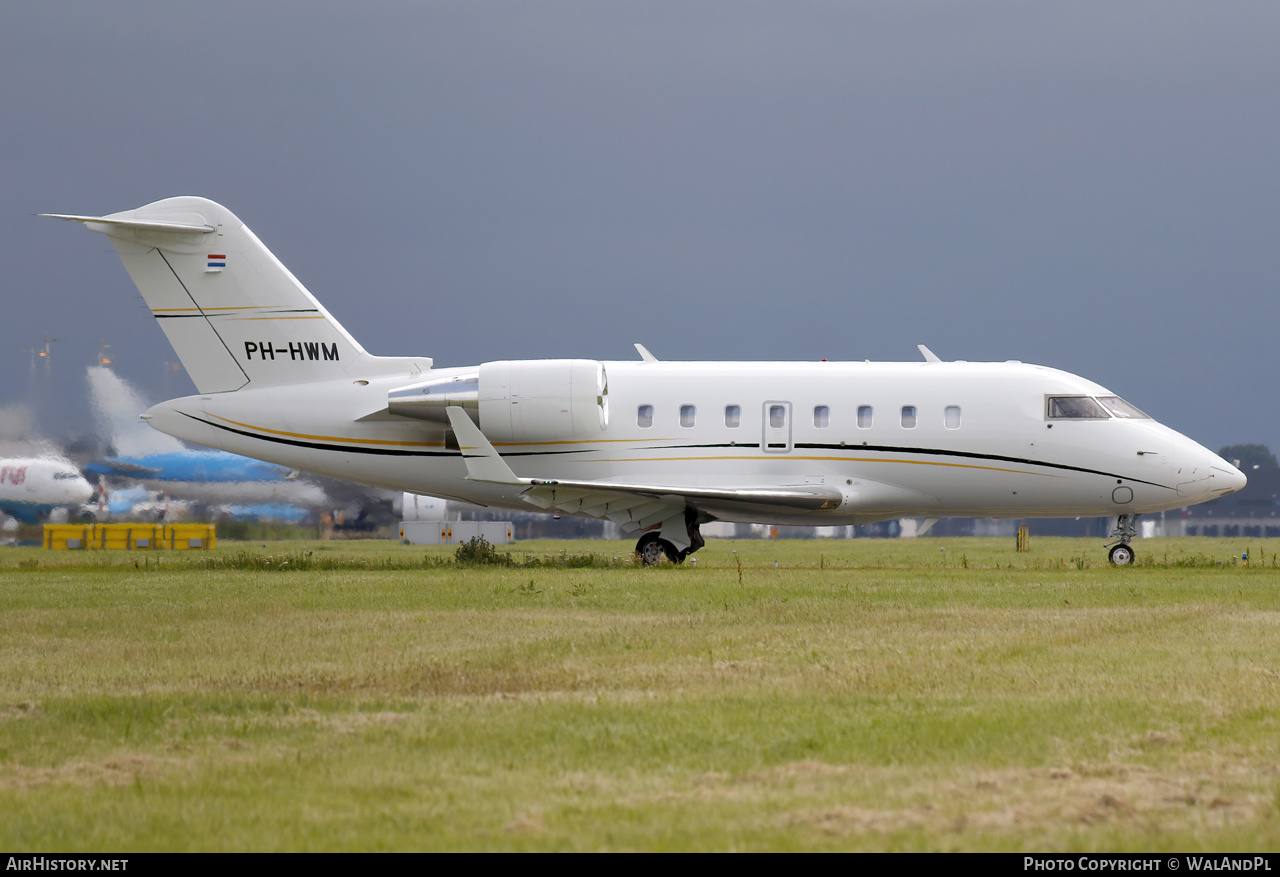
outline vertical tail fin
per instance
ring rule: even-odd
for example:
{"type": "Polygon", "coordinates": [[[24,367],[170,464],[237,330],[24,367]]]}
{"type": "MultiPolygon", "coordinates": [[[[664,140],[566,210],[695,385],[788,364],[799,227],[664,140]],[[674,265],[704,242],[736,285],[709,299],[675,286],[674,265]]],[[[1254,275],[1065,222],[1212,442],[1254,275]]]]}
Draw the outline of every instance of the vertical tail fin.
{"type": "Polygon", "coordinates": [[[102,217],[53,214],[43,215],[85,223],[87,228],[107,235],[200,393],[228,392],[246,387],[343,378],[417,365],[430,369],[430,360],[393,360],[370,356],[234,214],[215,202],[196,197],[178,197],[158,201],[133,210],[102,217]]]}

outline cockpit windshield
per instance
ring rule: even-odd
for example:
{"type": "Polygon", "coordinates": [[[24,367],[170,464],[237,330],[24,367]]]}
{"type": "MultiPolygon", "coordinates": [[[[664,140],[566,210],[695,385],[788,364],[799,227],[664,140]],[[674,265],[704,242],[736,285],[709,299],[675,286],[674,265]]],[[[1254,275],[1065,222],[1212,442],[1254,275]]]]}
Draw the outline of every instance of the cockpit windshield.
{"type": "Polygon", "coordinates": [[[1120,419],[1151,419],[1148,415],[1117,396],[1101,396],[1096,398],[1083,395],[1046,396],[1046,418],[1052,420],[1073,419],[1109,419],[1113,417],[1120,419]]]}
{"type": "Polygon", "coordinates": [[[1049,396],[1047,400],[1047,419],[1110,419],[1107,412],[1094,398],[1087,396],[1049,396]]]}
{"type": "Polygon", "coordinates": [[[1149,415],[1117,396],[1102,396],[1097,399],[1115,418],[1128,419],[1151,419],[1149,415]]]}

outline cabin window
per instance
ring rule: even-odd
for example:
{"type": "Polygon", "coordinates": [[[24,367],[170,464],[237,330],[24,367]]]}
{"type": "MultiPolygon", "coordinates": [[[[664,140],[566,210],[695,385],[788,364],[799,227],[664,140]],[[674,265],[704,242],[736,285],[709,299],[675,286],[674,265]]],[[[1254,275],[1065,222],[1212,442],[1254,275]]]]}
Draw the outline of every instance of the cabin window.
{"type": "Polygon", "coordinates": [[[653,422],[653,415],[654,409],[652,405],[640,405],[637,410],[637,423],[639,427],[648,428],[652,426],[653,422]]]}
{"type": "Polygon", "coordinates": [[[1101,396],[1096,398],[1114,417],[1122,419],[1151,419],[1149,415],[1117,396],[1101,396]]]}
{"type": "Polygon", "coordinates": [[[1047,396],[1047,419],[1110,419],[1107,410],[1092,397],[1082,396],[1047,396]]]}
{"type": "Polygon", "coordinates": [[[956,429],[960,428],[961,422],[961,406],[951,405],[944,408],[944,426],[948,429],[956,429]]]}
{"type": "Polygon", "coordinates": [[[680,425],[683,427],[693,427],[695,423],[696,409],[695,405],[682,405],[680,408],[680,425]]]}
{"type": "Polygon", "coordinates": [[[872,428],[873,420],[873,407],[868,405],[858,406],[857,413],[857,427],[864,429],[872,428]]]}
{"type": "Polygon", "coordinates": [[[816,428],[827,428],[829,425],[829,406],[823,405],[819,405],[814,407],[813,418],[813,423],[816,428]]]}
{"type": "Polygon", "coordinates": [[[786,425],[786,408],[782,405],[771,405],[769,408],[769,424],[771,428],[784,428],[786,425]]]}
{"type": "Polygon", "coordinates": [[[901,409],[901,426],[904,428],[914,428],[917,423],[917,410],[915,406],[903,406],[901,409]]]}
{"type": "Polygon", "coordinates": [[[725,426],[729,428],[738,428],[741,423],[741,407],[737,405],[729,405],[725,407],[724,418],[725,426]]]}

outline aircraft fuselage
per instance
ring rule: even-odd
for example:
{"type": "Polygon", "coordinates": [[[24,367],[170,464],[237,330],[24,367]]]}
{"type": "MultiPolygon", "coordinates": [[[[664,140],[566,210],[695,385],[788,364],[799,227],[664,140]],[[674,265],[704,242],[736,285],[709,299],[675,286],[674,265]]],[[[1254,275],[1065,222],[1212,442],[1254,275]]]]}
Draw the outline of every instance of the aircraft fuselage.
{"type": "MultiPolygon", "coordinates": [[[[843,502],[819,511],[721,501],[698,504],[716,519],[795,524],[853,523],[908,516],[1018,517],[1135,514],[1179,508],[1240,487],[1242,476],[1205,447],[1149,418],[1050,418],[1046,407],[1049,397],[1113,397],[1104,387],[1063,371],[1021,363],[607,362],[607,422],[603,429],[541,441],[493,442],[516,475],[538,478],[686,486],[822,485],[840,492],[843,502]]],[[[529,508],[513,486],[467,481],[464,460],[447,444],[444,426],[384,413],[359,420],[384,406],[388,392],[411,381],[403,374],[348,381],[276,386],[177,399],[147,412],[153,426],[180,438],[296,468],[384,487],[515,509],[529,508]]],[[[432,370],[436,380],[475,374],[479,368],[432,370]]]]}

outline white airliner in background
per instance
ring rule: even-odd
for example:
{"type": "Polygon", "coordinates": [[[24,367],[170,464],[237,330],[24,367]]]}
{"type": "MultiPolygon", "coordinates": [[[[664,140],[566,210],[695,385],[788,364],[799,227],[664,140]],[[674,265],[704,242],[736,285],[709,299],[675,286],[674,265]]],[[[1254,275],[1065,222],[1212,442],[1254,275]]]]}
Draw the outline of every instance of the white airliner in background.
{"type": "Polygon", "coordinates": [[[92,486],[72,463],[58,455],[52,453],[35,456],[16,456],[0,458],[0,511],[26,523],[33,523],[46,519],[58,509],[79,507],[90,499],[94,491],[92,486]]]}
{"type": "Polygon", "coordinates": [[[210,200],[180,196],[104,217],[52,214],[108,236],[200,393],[160,404],[142,416],[154,427],[178,438],[299,469],[388,488],[484,505],[605,518],[640,536],[637,549],[645,561],[680,560],[703,544],[698,525],[711,520],[781,524],[838,525],[900,518],[1117,516],[1111,562],[1132,563],[1136,515],[1189,506],[1241,489],[1246,477],[1205,447],[1156,422],[1100,385],[1059,370],[1029,364],[943,362],[922,347],[926,361],[914,363],[660,362],[638,345],[641,361],[542,360],[489,362],[474,367],[437,369],[427,357],[379,357],[368,354],[233,213],[210,200]]]}

